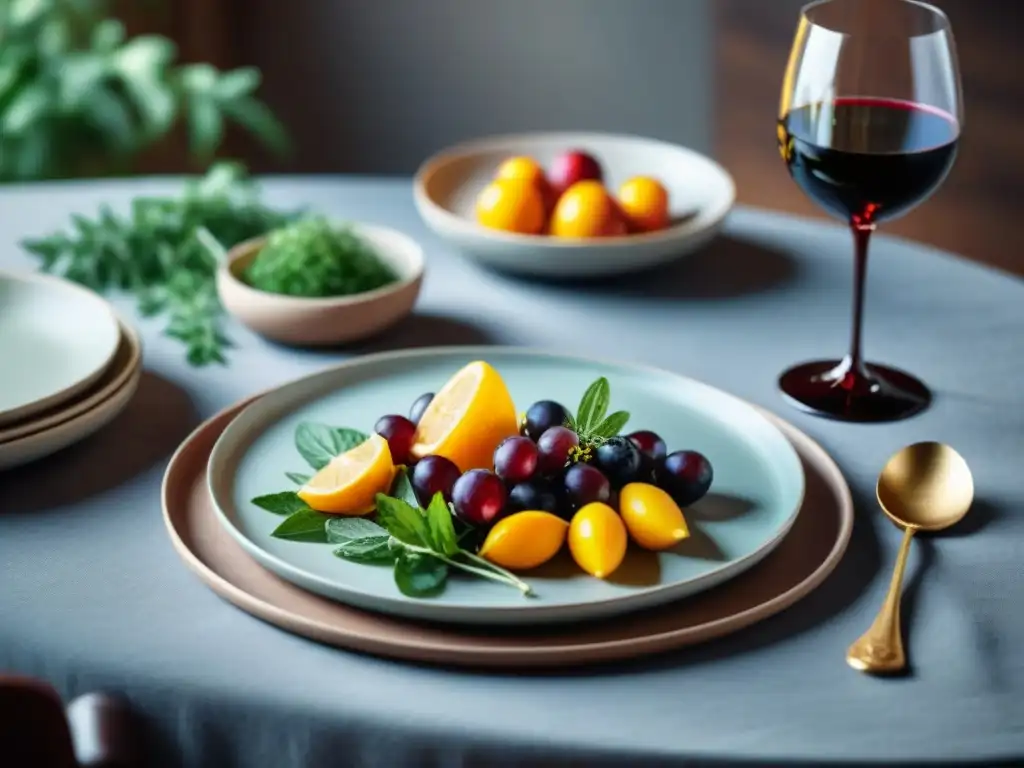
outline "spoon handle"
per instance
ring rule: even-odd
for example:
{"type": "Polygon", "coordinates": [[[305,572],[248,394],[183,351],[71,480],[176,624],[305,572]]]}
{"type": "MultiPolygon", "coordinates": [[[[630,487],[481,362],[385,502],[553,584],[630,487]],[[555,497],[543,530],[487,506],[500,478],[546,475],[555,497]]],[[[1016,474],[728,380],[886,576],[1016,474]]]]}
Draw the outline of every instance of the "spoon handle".
{"type": "Polygon", "coordinates": [[[847,653],[847,663],[856,669],[870,673],[889,674],[902,671],[906,665],[900,626],[900,607],[903,577],[912,539],[916,529],[909,525],[905,530],[897,558],[890,586],[884,602],[873,623],[865,633],[851,645],[847,653]]]}

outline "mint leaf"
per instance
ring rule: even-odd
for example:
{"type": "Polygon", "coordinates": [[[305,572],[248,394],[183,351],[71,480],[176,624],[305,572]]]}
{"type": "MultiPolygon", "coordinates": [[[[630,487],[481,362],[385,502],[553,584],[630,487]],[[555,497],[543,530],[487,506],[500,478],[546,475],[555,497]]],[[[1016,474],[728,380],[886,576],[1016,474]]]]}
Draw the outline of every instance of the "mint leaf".
{"type": "Polygon", "coordinates": [[[607,439],[618,435],[624,427],[630,418],[630,413],[623,411],[617,411],[608,416],[589,432],[589,436],[607,439]]]}
{"type": "Polygon", "coordinates": [[[430,532],[424,514],[417,508],[400,499],[390,497],[383,494],[376,494],[376,501],[377,515],[381,525],[385,527],[391,536],[407,544],[423,547],[430,546],[430,532]]]}
{"type": "Polygon", "coordinates": [[[432,556],[406,552],[401,552],[395,562],[394,576],[396,585],[403,594],[412,597],[430,597],[438,594],[444,589],[448,574],[448,565],[432,556]]]}
{"type": "Polygon", "coordinates": [[[279,515],[291,515],[297,512],[310,509],[308,505],[293,491],[278,492],[253,498],[251,502],[265,510],[279,515]]]}
{"type": "Polygon", "coordinates": [[[390,547],[391,538],[389,534],[347,541],[334,550],[334,556],[354,562],[370,564],[386,564],[394,562],[399,553],[390,547]]]}
{"type": "Polygon", "coordinates": [[[412,485],[409,472],[406,467],[400,467],[396,473],[392,486],[388,495],[401,500],[415,507],[419,507],[419,502],[412,485]]]}
{"type": "Polygon", "coordinates": [[[286,477],[294,483],[301,486],[306,484],[313,476],[309,475],[291,472],[286,472],[286,477]]]}
{"type": "Polygon", "coordinates": [[[326,524],[326,532],[327,540],[331,543],[341,543],[371,538],[382,537],[388,538],[389,534],[387,530],[373,521],[358,517],[332,517],[326,524]]]}
{"type": "Polygon", "coordinates": [[[453,555],[460,551],[458,539],[453,525],[451,512],[442,494],[439,492],[434,495],[426,511],[426,518],[431,548],[442,554],[449,556],[453,555]]]}
{"type": "Polygon", "coordinates": [[[373,522],[363,518],[342,518],[330,519],[326,525],[326,536],[328,541],[340,545],[334,552],[335,556],[355,562],[368,563],[386,563],[393,562],[397,554],[390,546],[391,537],[387,530],[373,522]]]}
{"type": "Polygon", "coordinates": [[[330,519],[330,517],[307,507],[303,510],[297,511],[284,520],[272,533],[273,537],[282,539],[315,543],[327,543],[326,524],[330,519]]]}
{"type": "Polygon", "coordinates": [[[606,415],[610,399],[610,386],[607,378],[601,377],[591,384],[582,397],[575,419],[578,431],[588,433],[602,421],[606,415]]]}
{"type": "Polygon", "coordinates": [[[297,427],[295,437],[296,447],[299,453],[313,469],[319,470],[328,464],[334,457],[355,447],[368,439],[369,435],[353,429],[332,427],[318,423],[304,422],[297,427]]]}

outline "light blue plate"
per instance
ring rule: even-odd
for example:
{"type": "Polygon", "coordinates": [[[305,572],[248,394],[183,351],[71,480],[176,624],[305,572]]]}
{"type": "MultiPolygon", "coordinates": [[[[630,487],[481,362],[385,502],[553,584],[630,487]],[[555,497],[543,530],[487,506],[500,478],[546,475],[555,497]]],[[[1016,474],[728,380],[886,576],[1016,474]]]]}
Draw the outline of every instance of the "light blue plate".
{"type": "Polygon", "coordinates": [[[210,490],[223,525],[253,558],[285,580],[332,599],[371,610],[427,620],[480,624],[533,624],[606,617],[677,600],[721,583],[754,565],[780,542],[794,521],[804,494],[803,470],[797,454],[781,432],[748,403],[699,382],[657,369],[501,347],[463,347],[413,350],[366,356],[278,388],[250,405],[232,422],[215,445],[209,464],[210,490]],[[501,373],[520,411],[538,399],[555,399],[574,409],[587,385],[600,376],[609,378],[612,408],[632,413],[627,431],[650,428],[664,437],[670,450],[695,449],[707,455],[715,470],[711,493],[685,512],[693,535],[674,550],[653,555],[633,547],[624,564],[607,582],[587,576],[566,556],[524,575],[538,595],[527,599],[512,587],[455,575],[442,595],[426,599],[407,598],[395,588],[391,568],[347,562],[332,555],[333,545],[285,541],[270,536],[282,518],[251,504],[252,497],[295,488],[284,472],[311,472],[295,448],[294,435],[298,423],[312,421],[370,431],[380,415],[405,412],[419,394],[438,390],[455,371],[473,360],[487,360],[501,373]]]}

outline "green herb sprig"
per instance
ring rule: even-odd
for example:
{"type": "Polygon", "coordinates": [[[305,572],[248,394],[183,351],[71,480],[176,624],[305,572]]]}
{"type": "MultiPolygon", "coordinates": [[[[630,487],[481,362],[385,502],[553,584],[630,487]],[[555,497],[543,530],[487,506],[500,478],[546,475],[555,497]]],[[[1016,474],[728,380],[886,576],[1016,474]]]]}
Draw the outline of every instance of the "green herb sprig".
{"type": "Polygon", "coordinates": [[[260,204],[258,189],[239,164],[219,163],[200,179],[187,184],[181,197],[144,197],[135,199],[127,216],[118,215],[104,205],[94,219],[73,215],[70,230],[22,242],[23,248],[39,259],[42,271],[58,274],[102,293],[117,289],[137,296],[140,312],[147,316],[164,315],[168,320],[165,334],[184,343],[188,361],[195,366],[226,362],[225,351],[231,344],[222,328],[223,313],[216,290],[215,274],[223,249],[280,227],[297,218],[300,212],[280,212],[260,204]]]}
{"type": "MultiPolygon", "coordinates": [[[[531,586],[510,572],[463,548],[448,505],[438,493],[425,509],[420,506],[405,468],[400,468],[388,494],[376,494],[376,522],[362,517],[335,517],[312,510],[294,491],[283,491],[253,498],[252,503],[269,512],[286,516],[272,533],[273,537],[294,541],[337,544],[334,555],[353,562],[393,566],[396,586],[404,594],[415,597],[430,597],[442,593],[452,569],[516,588],[526,597],[534,594],[531,586]]],[[[311,466],[321,463],[332,451],[343,452],[347,443],[361,433],[351,430],[307,423],[299,426],[295,442],[311,466]]]]}
{"type": "Polygon", "coordinates": [[[589,386],[582,397],[575,415],[569,414],[566,425],[576,432],[580,440],[580,457],[586,454],[588,448],[598,445],[609,438],[617,436],[629,421],[630,415],[627,411],[618,411],[608,414],[610,403],[610,385],[606,377],[600,377],[589,386]]]}
{"type": "Polygon", "coordinates": [[[327,523],[328,540],[340,545],[333,551],[336,556],[357,562],[393,563],[395,584],[403,594],[414,597],[430,597],[442,592],[452,569],[516,588],[526,597],[534,594],[530,585],[504,569],[460,546],[449,508],[442,495],[438,492],[425,509],[389,495],[378,494],[376,498],[377,523],[359,518],[337,518],[327,523]]]}

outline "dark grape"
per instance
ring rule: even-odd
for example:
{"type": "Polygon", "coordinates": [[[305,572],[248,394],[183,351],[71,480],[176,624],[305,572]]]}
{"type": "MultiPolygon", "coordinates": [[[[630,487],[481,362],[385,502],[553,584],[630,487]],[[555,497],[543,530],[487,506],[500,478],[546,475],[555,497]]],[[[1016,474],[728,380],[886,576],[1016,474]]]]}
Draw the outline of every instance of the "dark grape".
{"type": "Polygon", "coordinates": [[[455,483],[452,494],[456,514],[462,521],[475,526],[489,525],[497,519],[502,512],[506,502],[507,494],[503,481],[494,473],[481,469],[473,469],[462,475],[455,483]]]}
{"type": "Polygon", "coordinates": [[[665,442],[660,436],[653,432],[644,430],[635,432],[627,436],[629,440],[639,450],[641,454],[657,462],[665,458],[667,451],[667,447],[665,442]]]}
{"type": "Polygon", "coordinates": [[[554,426],[544,431],[537,442],[539,454],[538,470],[546,474],[554,474],[560,472],[565,466],[568,460],[570,451],[579,445],[578,435],[574,431],[562,426],[554,426]]]}
{"type": "Polygon", "coordinates": [[[655,473],[667,453],[667,447],[665,441],[658,435],[651,431],[638,431],[628,435],[628,439],[637,447],[641,455],[641,465],[637,473],[638,480],[645,482],[653,482],[655,473]]]}
{"type": "Polygon", "coordinates": [[[600,444],[596,449],[594,463],[608,479],[613,488],[620,488],[626,484],[637,480],[641,465],[641,453],[631,441],[624,437],[612,437],[600,444]]]}
{"type": "Polygon", "coordinates": [[[416,425],[408,419],[399,415],[388,415],[380,418],[374,426],[374,431],[386,439],[388,443],[392,459],[395,464],[407,464],[409,460],[409,453],[414,441],[416,430],[416,425]]]}
{"type": "Polygon", "coordinates": [[[656,476],[656,484],[670,494],[679,506],[684,506],[694,503],[707,493],[713,481],[713,469],[707,458],[697,451],[684,450],[669,454],[657,469],[656,476]]]}
{"type": "Polygon", "coordinates": [[[440,492],[448,503],[452,500],[453,488],[461,473],[457,466],[450,460],[440,455],[428,455],[421,459],[415,466],[412,473],[411,482],[421,505],[427,506],[436,493],[440,492]]]}
{"type": "Polygon", "coordinates": [[[424,393],[415,400],[410,408],[409,415],[409,420],[415,424],[418,424],[423,414],[433,399],[435,393],[424,393]]]}
{"type": "Polygon", "coordinates": [[[587,464],[576,464],[566,470],[563,480],[565,492],[565,499],[571,509],[576,510],[588,503],[597,502],[609,503],[611,492],[610,483],[603,473],[594,466],[587,464]]]}
{"type": "Polygon", "coordinates": [[[538,464],[539,456],[537,445],[527,437],[516,436],[505,439],[495,450],[493,459],[495,471],[502,479],[509,483],[521,483],[530,479],[535,472],[538,464]]]}
{"type": "Polygon", "coordinates": [[[536,442],[546,430],[556,426],[564,426],[568,416],[567,410],[557,402],[545,400],[536,402],[527,409],[524,428],[525,435],[536,442]]]}
{"type": "Polygon", "coordinates": [[[526,482],[514,486],[508,494],[507,508],[508,512],[513,513],[523,511],[545,511],[557,515],[559,511],[559,499],[552,489],[542,484],[535,482],[526,482]]]}

